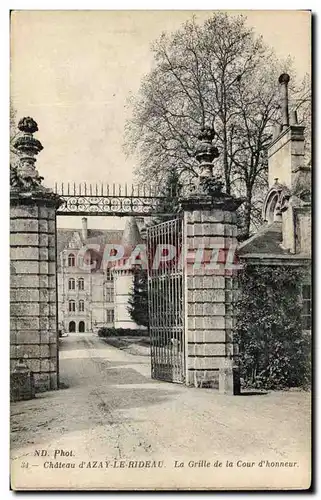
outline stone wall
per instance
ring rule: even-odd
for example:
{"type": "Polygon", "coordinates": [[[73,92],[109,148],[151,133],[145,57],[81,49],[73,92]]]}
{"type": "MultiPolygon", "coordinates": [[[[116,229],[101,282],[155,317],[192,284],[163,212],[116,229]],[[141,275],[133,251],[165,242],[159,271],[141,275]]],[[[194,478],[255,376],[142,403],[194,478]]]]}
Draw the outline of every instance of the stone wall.
{"type": "Polygon", "coordinates": [[[304,163],[304,153],[305,149],[304,142],[304,126],[292,125],[287,128],[269,145],[268,154],[269,169],[268,174],[268,179],[270,188],[274,183],[276,178],[278,178],[279,183],[288,186],[291,190],[296,172],[304,163]]]}
{"type": "Polygon", "coordinates": [[[132,270],[126,270],[114,269],[113,276],[114,274],[114,294],[115,316],[114,325],[115,323],[115,328],[121,328],[138,329],[139,327],[132,319],[128,310],[129,300],[130,296],[130,292],[133,286],[134,274],[132,270]]]}
{"type": "Polygon", "coordinates": [[[56,251],[55,240],[56,236],[55,219],[56,205],[52,200],[43,198],[36,200],[22,198],[18,197],[11,199],[10,218],[11,281],[10,286],[11,321],[10,328],[10,349],[11,371],[15,369],[19,359],[23,358],[27,366],[34,374],[35,386],[38,391],[58,388],[58,352],[56,314],[56,251]]]}

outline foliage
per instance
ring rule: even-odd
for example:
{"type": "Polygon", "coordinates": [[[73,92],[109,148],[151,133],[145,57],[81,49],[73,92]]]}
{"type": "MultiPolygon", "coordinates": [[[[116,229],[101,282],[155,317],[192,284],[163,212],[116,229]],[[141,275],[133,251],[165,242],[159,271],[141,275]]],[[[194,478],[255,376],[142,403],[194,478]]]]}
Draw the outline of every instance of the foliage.
{"type": "Polygon", "coordinates": [[[138,325],[144,326],[148,327],[148,297],[147,274],[146,270],[137,268],[134,274],[134,278],[133,287],[131,291],[130,296],[128,303],[128,310],[132,319],[138,325]]]}
{"type": "Polygon", "coordinates": [[[241,375],[246,385],[258,388],[275,389],[294,387],[305,387],[309,384],[310,374],[310,335],[306,336],[302,331],[301,314],[302,310],[301,297],[301,286],[303,271],[289,266],[258,266],[248,265],[239,273],[239,297],[236,305],[237,315],[237,326],[235,339],[239,347],[241,375]]]}
{"type": "MultiPolygon", "coordinates": [[[[164,186],[160,186],[159,194],[163,197],[159,199],[155,208],[155,211],[162,213],[174,214],[178,212],[179,208],[179,200],[182,190],[183,185],[182,184],[178,172],[175,170],[170,170],[164,183],[164,186]]],[[[163,214],[160,218],[156,216],[151,219],[151,224],[153,225],[169,220],[173,219],[173,215],[163,216],[163,214]]]]}
{"type": "MultiPolygon", "coordinates": [[[[149,181],[160,187],[164,186],[169,172],[176,171],[184,186],[198,173],[195,152],[199,130],[206,124],[214,127],[220,156],[214,165],[224,181],[227,194],[238,194],[246,198],[242,211],[242,219],[245,233],[249,234],[251,222],[256,225],[261,223],[260,212],[262,197],[259,193],[266,189],[267,169],[266,148],[271,139],[272,127],[277,120],[279,113],[278,76],[286,70],[291,74],[290,95],[295,95],[295,107],[300,111],[300,101],[309,102],[310,90],[307,79],[298,85],[290,61],[279,62],[272,52],[247,24],[246,17],[217,12],[200,26],[193,18],[172,34],[164,34],[153,44],[154,67],[142,82],[140,90],[136,97],[131,98],[132,117],[127,123],[125,136],[127,153],[137,153],[140,166],[136,172],[143,181],[149,181]]],[[[305,120],[311,119],[308,112],[305,120]]]]}
{"type": "Polygon", "coordinates": [[[17,162],[12,162],[10,165],[10,186],[18,189],[22,191],[33,189],[37,189],[41,188],[41,183],[44,178],[36,172],[35,177],[21,176],[18,171],[18,166],[17,162]]]}
{"type": "Polygon", "coordinates": [[[103,338],[110,337],[118,337],[131,336],[135,336],[139,337],[148,335],[148,331],[139,329],[117,328],[101,327],[98,331],[98,336],[103,338]]]}
{"type": "MultiPolygon", "coordinates": [[[[16,111],[13,105],[11,99],[10,102],[10,166],[11,164],[14,168],[15,167],[18,160],[17,152],[13,146],[13,141],[17,134],[17,126],[16,111]]],[[[11,176],[11,171],[10,174],[11,176]]]]}

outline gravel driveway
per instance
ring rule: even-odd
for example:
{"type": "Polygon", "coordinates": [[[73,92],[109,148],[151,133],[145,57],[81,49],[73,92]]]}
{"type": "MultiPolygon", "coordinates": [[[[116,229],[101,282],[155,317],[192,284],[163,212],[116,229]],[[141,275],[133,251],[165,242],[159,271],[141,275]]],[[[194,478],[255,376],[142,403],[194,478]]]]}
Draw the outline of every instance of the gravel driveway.
{"type": "Polygon", "coordinates": [[[149,357],[130,354],[107,344],[93,334],[74,334],[61,340],[60,367],[62,389],[37,395],[34,400],[11,404],[11,429],[12,485],[14,489],[39,488],[65,489],[188,488],[199,488],[300,487],[309,485],[310,437],[310,394],[302,392],[276,392],[265,395],[239,396],[223,396],[212,390],[190,388],[180,385],[150,380],[149,357]],[[290,462],[292,466],[259,465],[263,460],[269,464],[290,462]]]}

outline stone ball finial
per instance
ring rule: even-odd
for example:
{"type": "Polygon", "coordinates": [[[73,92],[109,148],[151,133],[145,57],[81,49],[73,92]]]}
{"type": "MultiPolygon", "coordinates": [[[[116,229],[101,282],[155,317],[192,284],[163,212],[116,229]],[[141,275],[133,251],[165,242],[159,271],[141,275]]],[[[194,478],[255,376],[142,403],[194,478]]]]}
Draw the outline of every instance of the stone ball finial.
{"type": "Polygon", "coordinates": [[[210,142],[210,144],[213,140],[216,134],[215,133],[214,128],[207,125],[206,125],[202,127],[198,136],[198,139],[202,141],[210,142]]]}
{"type": "Polygon", "coordinates": [[[33,137],[33,134],[38,131],[38,126],[34,119],[30,117],[23,117],[18,124],[18,128],[23,134],[19,134],[14,138],[13,145],[16,151],[25,156],[33,157],[43,150],[43,146],[39,140],[33,137]]]}
{"type": "Polygon", "coordinates": [[[279,77],[280,78],[278,80],[280,84],[286,84],[286,85],[288,84],[290,80],[290,76],[286,73],[282,73],[279,77]]]}
{"type": "Polygon", "coordinates": [[[213,162],[214,159],[218,158],[219,154],[218,148],[212,144],[212,142],[216,134],[213,128],[209,126],[202,127],[198,137],[199,142],[196,148],[195,155],[196,160],[201,164],[206,163],[208,164],[213,162]]]}
{"type": "Polygon", "coordinates": [[[38,131],[38,126],[34,119],[30,117],[24,117],[19,121],[18,125],[18,129],[23,132],[32,134],[38,131]]]}

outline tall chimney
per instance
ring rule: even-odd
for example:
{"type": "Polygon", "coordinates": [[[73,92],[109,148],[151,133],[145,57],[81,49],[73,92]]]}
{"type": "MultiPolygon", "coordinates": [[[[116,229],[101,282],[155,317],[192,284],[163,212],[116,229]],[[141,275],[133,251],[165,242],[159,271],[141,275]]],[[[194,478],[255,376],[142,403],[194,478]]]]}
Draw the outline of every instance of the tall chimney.
{"type": "Polygon", "coordinates": [[[290,114],[290,125],[298,125],[298,119],[297,112],[296,110],[292,110],[290,114]]]}
{"type": "Polygon", "coordinates": [[[87,218],[85,217],[83,217],[82,220],[82,238],[83,240],[87,240],[88,234],[87,218]]]}
{"type": "Polygon", "coordinates": [[[286,73],[282,73],[279,78],[279,82],[281,86],[281,107],[282,111],[281,122],[282,128],[287,128],[289,125],[289,116],[288,95],[288,85],[290,78],[288,74],[286,73]]]}

